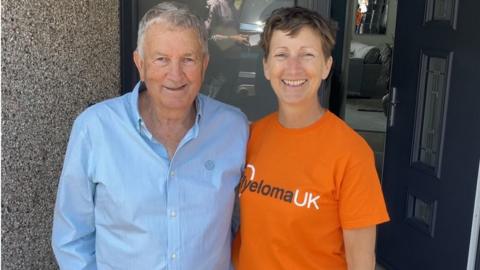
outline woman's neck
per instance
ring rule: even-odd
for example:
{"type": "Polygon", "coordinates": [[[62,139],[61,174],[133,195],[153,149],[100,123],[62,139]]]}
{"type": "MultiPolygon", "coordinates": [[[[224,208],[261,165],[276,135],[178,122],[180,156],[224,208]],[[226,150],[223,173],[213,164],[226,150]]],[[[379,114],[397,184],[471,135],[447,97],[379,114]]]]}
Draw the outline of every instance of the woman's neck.
{"type": "Polygon", "coordinates": [[[322,108],[320,104],[317,102],[311,106],[289,106],[281,105],[279,106],[278,119],[281,125],[287,128],[303,128],[308,126],[314,123],[323,116],[327,109],[322,108]]]}

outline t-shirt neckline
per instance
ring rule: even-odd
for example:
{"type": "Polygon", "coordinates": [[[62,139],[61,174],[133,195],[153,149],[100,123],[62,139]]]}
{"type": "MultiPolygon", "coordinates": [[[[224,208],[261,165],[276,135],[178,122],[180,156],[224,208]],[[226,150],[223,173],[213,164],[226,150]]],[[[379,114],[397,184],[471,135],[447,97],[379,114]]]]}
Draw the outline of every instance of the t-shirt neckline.
{"type": "Polygon", "coordinates": [[[331,112],[327,109],[321,117],[311,124],[305,127],[297,128],[289,128],[285,127],[279,122],[279,118],[278,111],[274,113],[273,129],[274,128],[282,132],[295,133],[302,133],[307,132],[311,130],[314,130],[323,125],[331,116],[331,112]]]}

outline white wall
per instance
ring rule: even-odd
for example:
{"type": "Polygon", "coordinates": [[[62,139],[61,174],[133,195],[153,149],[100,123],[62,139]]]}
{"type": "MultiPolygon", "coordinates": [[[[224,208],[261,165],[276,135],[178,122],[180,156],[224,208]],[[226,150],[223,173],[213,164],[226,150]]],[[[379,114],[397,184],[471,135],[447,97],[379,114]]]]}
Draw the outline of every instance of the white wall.
{"type": "Polygon", "coordinates": [[[41,1],[19,0],[6,0],[2,2],[1,39],[1,77],[1,123],[2,127],[1,162],[1,204],[2,208],[1,239],[2,250],[1,261],[1,269],[58,269],[54,260],[50,245],[52,219],[58,179],[60,174],[67,141],[74,118],[90,104],[118,95],[120,91],[120,43],[119,0],[85,0],[65,1],[49,0],[41,1]]]}

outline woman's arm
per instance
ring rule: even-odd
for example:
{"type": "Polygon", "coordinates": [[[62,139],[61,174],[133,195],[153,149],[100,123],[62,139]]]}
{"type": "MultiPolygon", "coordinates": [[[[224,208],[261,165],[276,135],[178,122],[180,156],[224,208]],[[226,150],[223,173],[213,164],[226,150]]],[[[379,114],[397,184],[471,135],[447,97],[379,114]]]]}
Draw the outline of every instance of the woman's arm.
{"type": "Polygon", "coordinates": [[[349,270],[375,270],[375,248],[376,230],[376,226],[371,226],[363,228],[355,229],[344,229],[343,232],[344,242],[347,262],[349,270]]]}

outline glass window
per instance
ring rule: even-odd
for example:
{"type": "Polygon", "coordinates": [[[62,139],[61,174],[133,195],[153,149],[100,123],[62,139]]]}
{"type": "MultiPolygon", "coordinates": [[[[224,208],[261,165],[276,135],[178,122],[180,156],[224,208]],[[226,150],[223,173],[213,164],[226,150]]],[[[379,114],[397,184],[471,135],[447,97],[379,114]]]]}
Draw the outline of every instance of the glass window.
{"type": "Polygon", "coordinates": [[[204,86],[201,92],[209,96],[238,107],[247,115],[250,121],[255,121],[276,109],[276,99],[268,81],[264,78],[262,60],[264,54],[258,45],[265,21],[274,9],[285,6],[294,6],[294,1],[274,1],[270,0],[256,1],[239,0],[233,1],[226,0],[224,1],[218,0],[216,1],[207,1],[208,16],[206,18],[206,25],[210,34],[209,48],[211,57],[205,80],[204,86]]]}
{"type": "Polygon", "coordinates": [[[419,126],[417,126],[417,133],[415,145],[415,160],[424,164],[428,167],[432,168],[436,171],[439,166],[439,161],[443,130],[444,107],[447,88],[447,79],[448,57],[437,57],[424,55],[423,58],[422,82],[420,86],[422,88],[419,103],[419,107],[417,118],[421,121],[419,126]]]}

